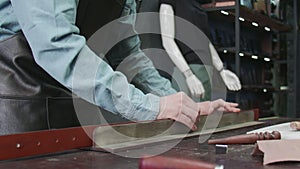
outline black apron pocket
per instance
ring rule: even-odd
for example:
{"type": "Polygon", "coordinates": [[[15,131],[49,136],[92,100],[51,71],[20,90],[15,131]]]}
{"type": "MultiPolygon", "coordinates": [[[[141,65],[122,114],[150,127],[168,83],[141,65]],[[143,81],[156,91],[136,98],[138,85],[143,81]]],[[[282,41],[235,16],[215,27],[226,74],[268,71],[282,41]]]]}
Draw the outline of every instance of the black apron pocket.
{"type": "Polygon", "coordinates": [[[14,98],[8,98],[2,97],[0,100],[0,108],[1,106],[0,113],[0,135],[12,134],[31,131],[43,130],[48,129],[47,113],[45,112],[46,103],[45,99],[36,99],[14,98]]]}

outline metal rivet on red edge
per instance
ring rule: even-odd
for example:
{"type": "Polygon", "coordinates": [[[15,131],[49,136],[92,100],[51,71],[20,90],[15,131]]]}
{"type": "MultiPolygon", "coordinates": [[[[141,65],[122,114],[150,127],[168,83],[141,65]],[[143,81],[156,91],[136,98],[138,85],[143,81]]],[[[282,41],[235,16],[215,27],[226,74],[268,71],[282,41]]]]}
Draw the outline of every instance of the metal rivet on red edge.
{"type": "Polygon", "coordinates": [[[21,144],[19,143],[17,143],[16,146],[17,149],[20,149],[21,148],[21,144]]]}

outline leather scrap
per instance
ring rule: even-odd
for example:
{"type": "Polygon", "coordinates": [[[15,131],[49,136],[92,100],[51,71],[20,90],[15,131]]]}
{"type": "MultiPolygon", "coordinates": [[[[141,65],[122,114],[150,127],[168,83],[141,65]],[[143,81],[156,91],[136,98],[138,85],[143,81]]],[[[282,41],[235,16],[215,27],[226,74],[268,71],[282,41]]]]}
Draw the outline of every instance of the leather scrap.
{"type": "Polygon", "coordinates": [[[258,141],[257,143],[259,150],[261,150],[264,154],[264,160],[263,164],[266,165],[272,163],[278,162],[293,161],[300,161],[300,140],[298,139],[296,140],[270,140],[258,141]]]}

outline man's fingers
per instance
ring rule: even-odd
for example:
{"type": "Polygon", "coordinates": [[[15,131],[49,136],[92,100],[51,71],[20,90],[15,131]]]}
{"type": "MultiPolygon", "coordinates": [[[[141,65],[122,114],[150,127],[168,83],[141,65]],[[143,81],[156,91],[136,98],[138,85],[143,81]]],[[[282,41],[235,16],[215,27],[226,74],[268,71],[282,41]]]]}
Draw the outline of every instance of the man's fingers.
{"type": "Polygon", "coordinates": [[[236,107],[239,105],[236,103],[227,102],[221,99],[217,99],[219,100],[213,101],[212,106],[213,104],[213,111],[216,110],[223,111],[236,112],[240,112],[240,109],[236,107]]]}
{"type": "Polygon", "coordinates": [[[225,106],[224,107],[226,111],[235,112],[240,112],[240,109],[236,107],[239,105],[236,103],[225,102],[225,106]]]}
{"type": "Polygon", "coordinates": [[[228,103],[225,105],[232,107],[237,107],[238,105],[238,103],[225,102],[228,103]]]}

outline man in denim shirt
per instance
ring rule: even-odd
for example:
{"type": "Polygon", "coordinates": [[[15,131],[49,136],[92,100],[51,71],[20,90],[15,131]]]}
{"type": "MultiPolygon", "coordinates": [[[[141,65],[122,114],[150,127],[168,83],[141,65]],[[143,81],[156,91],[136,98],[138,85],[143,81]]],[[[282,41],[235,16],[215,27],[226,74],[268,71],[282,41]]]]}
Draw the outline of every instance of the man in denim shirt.
{"type": "MultiPolygon", "coordinates": [[[[118,54],[112,52],[112,62],[120,57],[130,56],[130,61],[134,62],[135,67],[131,69],[138,73],[132,81],[139,89],[128,83],[125,75],[115,70],[86,45],[86,40],[76,25],[76,17],[79,0],[0,0],[0,75],[1,79],[0,92],[0,120],[1,128],[0,134],[14,133],[49,128],[50,109],[61,108],[64,98],[71,95],[68,91],[91,103],[128,119],[137,121],[169,118],[180,122],[192,129],[196,129],[195,123],[200,114],[209,114],[215,110],[238,111],[237,104],[229,103],[219,100],[212,102],[195,103],[183,93],[176,93],[171,87],[170,82],[160,76],[150,61],[139,48],[139,40],[137,34],[121,42],[125,44],[119,46],[126,48],[127,53],[118,54]],[[57,98],[53,108],[51,104],[53,98],[57,98]]],[[[115,0],[116,4],[124,5],[121,16],[135,14],[135,0],[126,0],[125,5],[119,0],[115,0]]],[[[134,16],[118,21],[134,31],[134,16]]],[[[68,122],[68,117],[59,119],[68,122]]]]}

